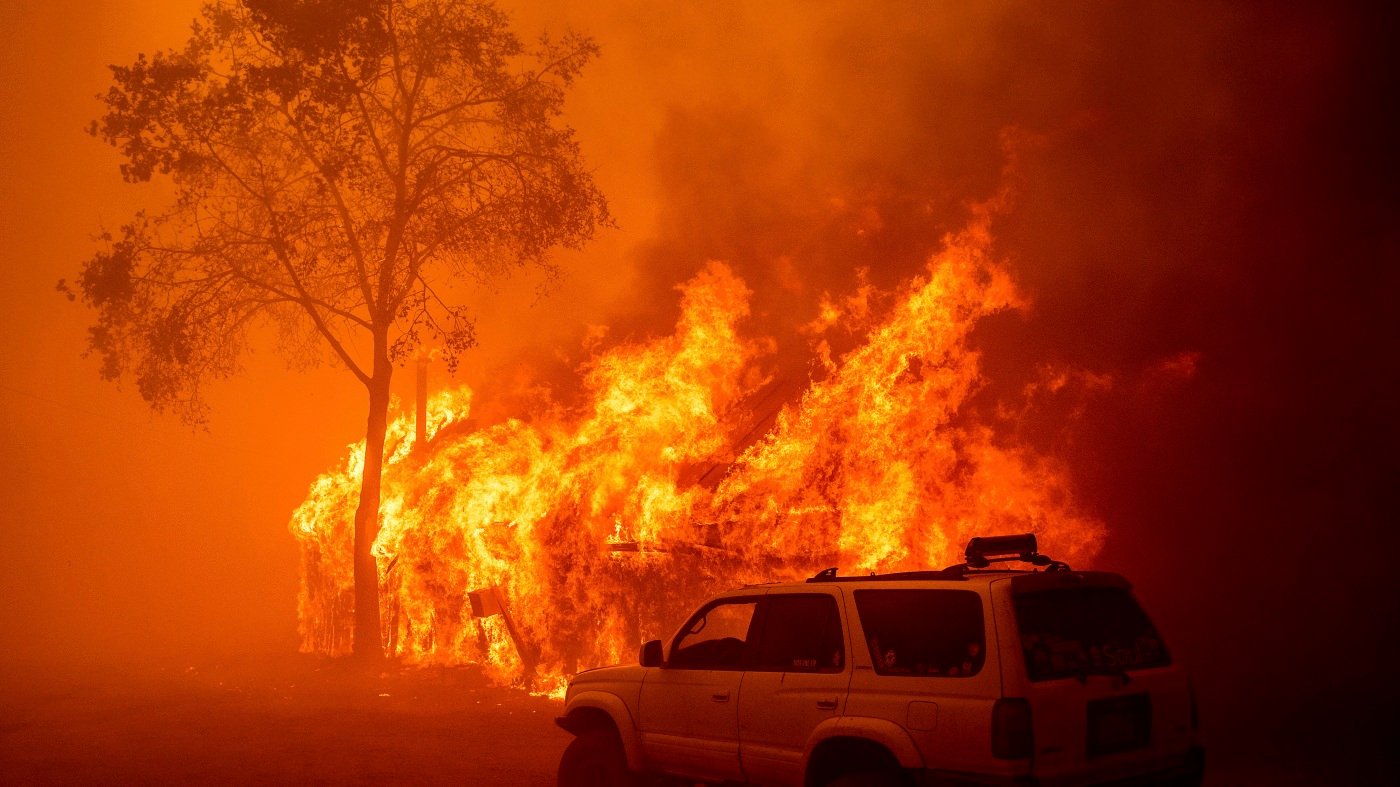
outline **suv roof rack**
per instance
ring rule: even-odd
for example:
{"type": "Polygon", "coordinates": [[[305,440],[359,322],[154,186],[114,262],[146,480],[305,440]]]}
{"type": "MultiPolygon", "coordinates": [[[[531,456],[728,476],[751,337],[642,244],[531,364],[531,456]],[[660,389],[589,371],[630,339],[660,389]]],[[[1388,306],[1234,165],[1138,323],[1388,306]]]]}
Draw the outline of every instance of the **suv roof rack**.
{"type": "Polygon", "coordinates": [[[824,570],[806,580],[807,583],[836,582],[889,581],[928,580],[960,581],[965,580],[964,572],[951,569],[935,570],[922,570],[877,574],[846,576],[838,576],[836,566],[824,570]]]}
{"type": "Polygon", "coordinates": [[[1018,535],[975,537],[970,540],[965,550],[966,562],[938,570],[907,571],[863,576],[838,576],[836,567],[827,568],[805,581],[809,583],[830,582],[928,580],[958,581],[966,579],[966,575],[980,569],[987,569],[993,562],[1026,562],[1050,572],[1070,571],[1070,567],[1065,563],[1038,552],[1036,537],[1032,532],[1018,535]]]}

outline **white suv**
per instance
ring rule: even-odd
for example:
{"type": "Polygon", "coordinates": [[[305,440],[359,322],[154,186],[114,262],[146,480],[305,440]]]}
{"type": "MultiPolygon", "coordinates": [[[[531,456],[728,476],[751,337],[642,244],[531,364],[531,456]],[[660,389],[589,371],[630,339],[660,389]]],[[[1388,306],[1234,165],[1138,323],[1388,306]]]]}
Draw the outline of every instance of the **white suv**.
{"type": "Polygon", "coordinates": [[[640,665],[587,670],[571,680],[559,725],[576,735],[559,764],[560,786],[633,784],[644,774],[678,776],[693,781],[787,785],[1064,784],[1200,784],[1204,758],[1196,739],[1196,709],[1185,668],[1175,662],[1121,575],[1075,570],[1038,553],[1033,535],[972,539],[965,564],[942,570],[844,578],[831,569],[801,583],[754,585],[723,593],[701,606],[667,643],[655,640],[642,645],[640,665]],[[1032,570],[991,570],[990,562],[1028,561],[1032,570]]]}

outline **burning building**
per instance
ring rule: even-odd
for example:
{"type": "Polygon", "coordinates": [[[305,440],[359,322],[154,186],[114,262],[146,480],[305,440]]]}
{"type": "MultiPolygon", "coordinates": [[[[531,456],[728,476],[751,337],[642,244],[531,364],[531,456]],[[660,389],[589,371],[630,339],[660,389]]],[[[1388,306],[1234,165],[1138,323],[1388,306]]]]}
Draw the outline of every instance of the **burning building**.
{"type": "MultiPolygon", "coordinates": [[[[703,594],[738,583],[795,578],[834,564],[846,572],[905,569],[949,564],[971,534],[1034,531],[1051,552],[1081,564],[1094,556],[1103,526],[1076,511],[1064,467],[1015,443],[964,406],[980,386],[979,357],[968,338],[982,318],[1022,305],[1015,285],[992,251],[989,210],[981,207],[916,276],[891,293],[868,288],[823,301],[817,318],[804,328],[814,358],[801,383],[774,362],[775,342],[749,330],[750,289],[727,265],[712,261],[678,288],[681,309],[673,334],[599,350],[580,370],[582,395],[577,403],[556,403],[543,393],[533,411],[486,425],[471,420],[472,392],[465,388],[442,391],[428,405],[427,445],[415,450],[415,418],[406,412],[390,426],[377,556],[385,651],[413,663],[481,663],[495,678],[550,692],[577,669],[623,660],[646,638],[663,635],[703,594]],[[827,338],[839,330],[859,337],[838,356],[827,338]]],[[[350,543],[364,450],[352,445],[344,465],[317,478],[291,522],[304,565],[299,611],[303,649],[333,654],[349,652],[353,602],[350,543]]]]}

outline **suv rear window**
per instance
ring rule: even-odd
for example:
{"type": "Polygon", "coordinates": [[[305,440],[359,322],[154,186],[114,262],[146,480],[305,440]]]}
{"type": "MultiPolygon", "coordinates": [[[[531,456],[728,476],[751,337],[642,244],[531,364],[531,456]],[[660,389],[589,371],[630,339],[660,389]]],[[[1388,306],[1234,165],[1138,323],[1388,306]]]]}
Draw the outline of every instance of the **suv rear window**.
{"type": "Polygon", "coordinates": [[[876,672],[882,675],[906,675],[936,677],[966,677],[977,674],[981,670],[985,653],[985,637],[982,602],[978,593],[962,590],[871,589],[854,591],[855,602],[876,672]]]}
{"type": "Polygon", "coordinates": [[[1013,594],[1013,603],[1030,681],[1040,681],[1104,673],[1117,674],[1123,671],[1170,665],[1170,656],[1156,629],[1129,590],[1122,587],[1066,587],[1013,594]]]}

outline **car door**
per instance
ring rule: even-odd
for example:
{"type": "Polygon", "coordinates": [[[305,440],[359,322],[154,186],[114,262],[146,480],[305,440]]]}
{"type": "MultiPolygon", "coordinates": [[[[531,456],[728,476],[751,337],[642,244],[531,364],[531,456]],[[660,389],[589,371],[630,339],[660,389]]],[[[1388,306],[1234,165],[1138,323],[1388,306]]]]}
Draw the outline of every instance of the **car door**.
{"type": "Polygon", "coordinates": [[[688,621],[677,636],[661,669],[650,672],[639,697],[639,723],[644,751],[651,765],[666,772],[701,779],[742,780],[738,749],[738,702],[759,596],[720,599],[705,605],[688,621]]]}
{"type": "Polygon", "coordinates": [[[991,753],[993,711],[1003,691],[995,647],[989,651],[988,642],[996,643],[988,598],[962,583],[935,586],[892,582],[846,590],[854,602],[846,608],[856,616],[852,623],[853,673],[846,709],[847,715],[892,720],[905,728],[929,768],[970,773],[986,771],[991,753]]]}
{"type": "Polygon", "coordinates": [[[739,695],[739,731],[741,764],[749,781],[777,785],[800,785],[802,757],[808,740],[819,724],[842,713],[851,674],[847,662],[848,643],[835,590],[820,589],[809,592],[773,593],[764,597],[759,614],[758,635],[739,695]]]}

